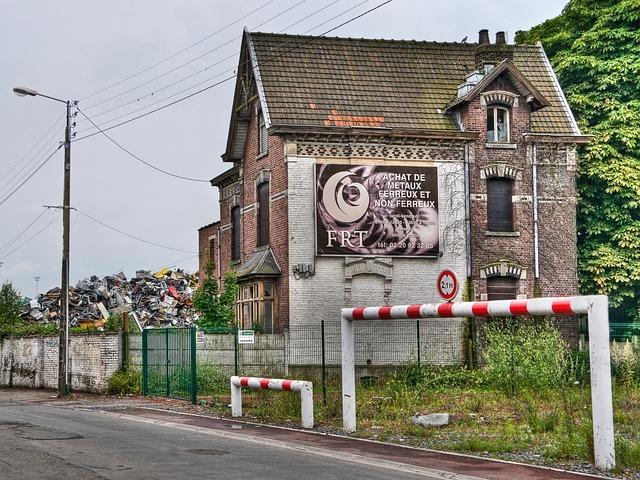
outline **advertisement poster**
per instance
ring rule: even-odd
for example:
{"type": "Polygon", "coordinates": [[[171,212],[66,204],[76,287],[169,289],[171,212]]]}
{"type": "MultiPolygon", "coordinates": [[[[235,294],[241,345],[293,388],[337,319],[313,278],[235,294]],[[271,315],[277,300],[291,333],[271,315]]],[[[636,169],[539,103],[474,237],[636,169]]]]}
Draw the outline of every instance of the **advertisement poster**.
{"type": "Polygon", "coordinates": [[[439,249],[437,167],[362,165],[358,166],[346,165],[316,164],[316,250],[318,255],[371,256],[401,256],[432,257],[438,255],[439,249]]]}

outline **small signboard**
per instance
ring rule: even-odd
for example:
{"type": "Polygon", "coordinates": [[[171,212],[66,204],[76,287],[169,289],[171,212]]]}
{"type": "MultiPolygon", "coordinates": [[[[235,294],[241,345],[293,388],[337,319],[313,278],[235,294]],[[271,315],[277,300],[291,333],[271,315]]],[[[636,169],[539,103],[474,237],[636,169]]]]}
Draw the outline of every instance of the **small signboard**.
{"type": "Polygon", "coordinates": [[[448,302],[454,299],[458,291],[459,285],[458,278],[454,271],[450,269],[445,269],[440,272],[437,278],[437,288],[438,292],[442,299],[448,302]]]}
{"type": "Polygon", "coordinates": [[[199,343],[204,343],[205,338],[205,334],[203,330],[198,330],[197,333],[196,338],[196,342],[199,343]]]}
{"type": "Polygon", "coordinates": [[[254,331],[252,330],[239,330],[238,333],[238,344],[254,344],[255,340],[254,331]]]}

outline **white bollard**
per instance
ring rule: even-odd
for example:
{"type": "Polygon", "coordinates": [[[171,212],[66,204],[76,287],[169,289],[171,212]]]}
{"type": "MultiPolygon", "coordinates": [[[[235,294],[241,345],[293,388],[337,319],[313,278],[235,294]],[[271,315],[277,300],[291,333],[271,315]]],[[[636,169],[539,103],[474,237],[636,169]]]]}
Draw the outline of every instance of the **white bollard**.
{"type": "Polygon", "coordinates": [[[231,401],[232,417],[242,417],[242,405],[241,388],[239,384],[237,386],[232,379],[239,377],[231,377],[230,383],[231,393],[231,401]]]}
{"type": "Polygon", "coordinates": [[[313,386],[312,382],[295,380],[271,379],[252,377],[230,376],[231,395],[232,417],[238,417],[242,416],[242,412],[241,387],[256,389],[281,390],[286,391],[299,392],[301,397],[301,424],[303,428],[313,428],[314,424],[313,403],[313,386]]]}
{"type": "Polygon", "coordinates": [[[590,360],[592,409],[595,466],[604,470],[610,470],[615,467],[615,447],[613,415],[609,334],[608,311],[608,296],[593,296],[588,313],[589,346],[590,360]]]}

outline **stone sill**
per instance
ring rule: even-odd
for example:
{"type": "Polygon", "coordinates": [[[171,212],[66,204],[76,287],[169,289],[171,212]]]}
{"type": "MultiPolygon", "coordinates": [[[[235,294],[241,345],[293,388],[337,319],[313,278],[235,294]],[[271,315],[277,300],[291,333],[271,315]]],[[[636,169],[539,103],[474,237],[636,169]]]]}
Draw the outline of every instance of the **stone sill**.
{"type": "Polygon", "coordinates": [[[256,156],[256,160],[258,160],[262,158],[267,156],[269,154],[268,149],[267,151],[260,153],[257,155],[256,156]]]}
{"type": "Polygon", "coordinates": [[[516,231],[512,232],[492,231],[487,231],[489,230],[485,231],[485,236],[504,237],[518,237],[520,236],[520,232],[516,231]]]}
{"type": "Polygon", "coordinates": [[[486,148],[493,149],[510,149],[512,150],[517,148],[517,144],[507,143],[500,143],[486,142],[485,144],[486,148]]]}

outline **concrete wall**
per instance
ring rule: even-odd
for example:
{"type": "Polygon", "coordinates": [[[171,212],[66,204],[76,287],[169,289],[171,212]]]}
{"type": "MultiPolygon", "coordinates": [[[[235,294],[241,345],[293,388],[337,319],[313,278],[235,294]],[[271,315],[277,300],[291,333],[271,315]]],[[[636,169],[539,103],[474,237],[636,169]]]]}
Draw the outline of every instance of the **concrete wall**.
{"type": "MultiPolygon", "coordinates": [[[[6,338],[0,341],[0,385],[39,388],[58,388],[58,337],[49,336],[45,337],[32,336],[19,338],[6,338]]],[[[84,334],[70,336],[69,355],[69,370],[72,390],[101,392],[105,389],[109,378],[120,366],[120,347],[118,334],[84,334]]]]}
{"type": "MultiPolygon", "coordinates": [[[[425,160],[350,158],[347,162],[354,165],[367,164],[438,166],[440,249],[443,254],[441,258],[407,258],[315,257],[315,194],[314,170],[316,162],[344,163],[345,159],[335,159],[291,154],[287,155],[289,192],[289,264],[315,264],[315,275],[307,278],[296,278],[292,273],[289,278],[290,328],[318,325],[322,321],[334,323],[339,321],[340,309],[344,307],[411,304],[416,303],[436,303],[441,301],[436,288],[436,277],[443,268],[450,268],[458,273],[462,285],[466,272],[466,252],[464,214],[464,175],[461,149],[457,158],[446,158],[458,151],[450,147],[441,155],[442,161],[425,160]],[[350,262],[369,264],[351,276],[349,272],[350,262]],[[390,285],[390,294],[385,295],[385,283],[390,285]]],[[[356,330],[356,356],[376,362],[365,353],[367,346],[379,340],[383,330],[385,342],[376,344],[376,356],[381,364],[398,364],[399,360],[411,357],[411,353],[400,339],[407,335],[406,329],[415,329],[415,323],[411,321],[411,326],[405,326],[400,323],[393,329],[381,326],[373,326],[356,330]]],[[[430,363],[447,364],[462,362],[463,320],[453,319],[431,329],[435,336],[430,336],[430,341],[443,344],[438,348],[429,350],[430,358],[423,358],[430,363]]],[[[292,336],[291,350],[303,348],[292,336]]],[[[439,156],[436,151],[422,157],[429,159],[439,156]]],[[[461,284],[456,301],[461,301],[461,284]]],[[[294,149],[291,145],[287,150],[291,153],[294,149]]]]}
{"type": "MultiPolygon", "coordinates": [[[[254,374],[263,375],[271,374],[284,375],[287,369],[286,357],[288,338],[288,334],[261,334],[255,336],[255,343],[251,345],[239,345],[238,352],[239,373],[246,375],[254,374]]],[[[208,334],[203,336],[202,341],[199,337],[196,347],[198,365],[216,365],[231,374],[235,371],[235,351],[234,346],[235,336],[230,334],[218,335],[208,334]]],[[[142,363],[142,342],[141,335],[131,335],[130,340],[130,364],[141,369],[142,363]]]]}

